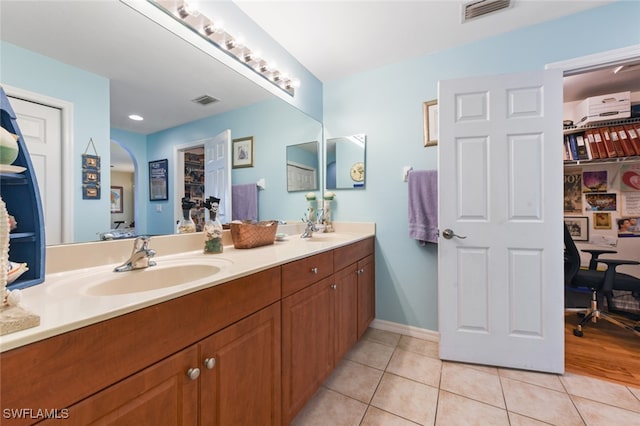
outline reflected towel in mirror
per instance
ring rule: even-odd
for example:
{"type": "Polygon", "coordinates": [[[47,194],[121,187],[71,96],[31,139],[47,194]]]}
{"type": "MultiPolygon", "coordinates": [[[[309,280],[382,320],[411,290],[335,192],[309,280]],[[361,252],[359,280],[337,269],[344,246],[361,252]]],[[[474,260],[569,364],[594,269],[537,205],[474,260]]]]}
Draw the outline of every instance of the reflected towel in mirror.
{"type": "Polygon", "coordinates": [[[408,202],[409,236],[419,241],[423,244],[427,242],[433,243],[437,243],[438,235],[438,204],[437,181],[437,170],[418,170],[412,171],[408,174],[408,202]]]}
{"type": "Polygon", "coordinates": [[[244,184],[232,185],[232,220],[245,220],[258,221],[258,187],[255,182],[250,184],[244,184]]]}

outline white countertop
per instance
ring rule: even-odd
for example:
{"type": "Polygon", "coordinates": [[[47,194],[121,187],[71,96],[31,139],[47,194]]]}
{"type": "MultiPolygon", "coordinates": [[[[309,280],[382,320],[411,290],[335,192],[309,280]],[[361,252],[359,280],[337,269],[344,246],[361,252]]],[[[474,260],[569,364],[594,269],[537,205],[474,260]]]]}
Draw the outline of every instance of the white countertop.
{"type": "MultiPolygon", "coordinates": [[[[169,300],[318,253],[352,243],[375,235],[375,223],[336,224],[336,233],[316,234],[310,239],[301,239],[298,233],[292,233],[282,241],[277,241],[272,245],[248,249],[236,249],[231,245],[226,245],[222,254],[202,254],[202,238],[191,238],[193,250],[185,250],[179,253],[164,255],[162,251],[154,246],[154,238],[149,245],[159,252],[154,259],[158,265],[187,263],[210,264],[218,266],[220,271],[209,277],[169,287],[146,291],[104,296],[85,295],[81,289],[95,282],[97,278],[114,274],[113,269],[118,262],[47,273],[44,283],[22,290],[21,307],[41,317],[39,326],[0,336],[0,352],[2,352],[169,300]]],[[[89,251],[114,250],[103,242],[83,244],[71,249],[82,249],[85,253],[89,251]]],[[[163,247],[181,236],[156,237],[164,240],[158,246],[163,247]]],[[[116,247],[121,251],[124,243],[129,249],[122,257],[127,258],[130,253],[132,241],[120,242],[116,247]]],[[[114,254],[106,252],[102,258],[112,262],[114,254]]],[[[139,271],[116,273],[119,274],[134,274],[139,271]]],[[[57,269],[48,265],[47,271],[57,269]]]]}

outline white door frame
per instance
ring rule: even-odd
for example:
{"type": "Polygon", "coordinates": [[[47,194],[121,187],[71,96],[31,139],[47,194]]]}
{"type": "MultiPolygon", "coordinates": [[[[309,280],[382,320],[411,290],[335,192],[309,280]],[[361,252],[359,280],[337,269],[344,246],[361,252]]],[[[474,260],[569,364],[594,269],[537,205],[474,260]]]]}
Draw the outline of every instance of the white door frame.
{"type": "Polygon", "coordinates": [[[547,64],[544,69],[560,69],[564,71],[565,76],[579,73],[603,67],[603,66],[612,65],[628,61],[628,60],[640,57],[640,44],[598,53],[547,64]]]}
{"type": "Polygon", "coordinates": [[[5,91],[8,96],[24,99],[24,100],[56,108],[61,110],[61,129],[62,189],[62,243],[74,243],[74,202],[73,196],[74,180],[73,154],[74,138],[74,127],[73,125],[74,107],[73,103],[34,92],[29,91],[12,86],[3,84],[5,91]]]}

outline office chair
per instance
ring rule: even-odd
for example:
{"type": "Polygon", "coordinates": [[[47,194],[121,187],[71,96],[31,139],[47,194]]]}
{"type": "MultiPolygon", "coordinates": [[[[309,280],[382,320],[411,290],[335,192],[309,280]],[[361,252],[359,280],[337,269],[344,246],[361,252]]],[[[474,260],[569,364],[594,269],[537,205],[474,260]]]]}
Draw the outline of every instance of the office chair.
{"type": "MultiPolygon", "coordinates": [[[[640,337],[640,326],[627,324],[600,309],[598,305],[598,296],[602,295],[607,299],[608,309],[612,311],[612,290],[622,290],[640,293],[640,278],[635,277],[627,274],[616,272],[616,267],[620,265],[639,265],[638,261],[615,259],[599,259],[600,254],[617,253],[610,250],[582,250],[592,255],[589,264],[589,269],[580,269],[580,255],[567,226],[565,224],[564,231],[565,257],[564,261],[565,285],[576,288],[588,288],[591,292],[591,300],[590,307],[584,311],[584,316],[573,332],[575,336],[583,337],[582,327],[590,320],[595,322],[599,319],[603,319],[632,332],[640,337]],[[600,262],[607,265],[606,271],[596,271],[596,265],[600,262]]],[[[624,315],[622,311],[615,312],[624,315]]]]}

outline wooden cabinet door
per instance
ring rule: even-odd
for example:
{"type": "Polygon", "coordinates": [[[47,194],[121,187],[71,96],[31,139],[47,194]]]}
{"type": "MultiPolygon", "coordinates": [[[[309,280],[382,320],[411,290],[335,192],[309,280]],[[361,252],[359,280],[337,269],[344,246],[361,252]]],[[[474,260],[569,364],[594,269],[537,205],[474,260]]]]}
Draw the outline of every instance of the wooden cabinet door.
{"type": "Polygon", "coordinates": [[[370,255],[358,262],[358,283],[357,288],[358,296],[357,311],[358,319],[357,334],[359,339],[362,336],[375,316],[375,270],[374,255],[370,255]]]}
{"type": "Polygon", "coordinates": [[[313,395],[317,389],[334,368],[334,338],[333,297],[332,280],[328,278],[320,281],[283,299],[282,304],[282,359],[283,415],[285,424],[289,423],[298,412],[313,395]]]}
{"type": "Polygon", "coordinates": [[[141,425],[145,424],[164,425],[179,425],[190,426],[198,423],[198,378],[191,379],[188,375],[189,369],[197,367],[197,348],[192,346],[131,376],[124,380],[70,407],[64,424],[75,425],[99,424],[104,425],[141,425]]]}
{"type": "Polygon", "coordinates": [[[281,425],[281,340],[280,303],[278,302],[226,328],[199,343],[200,365],[202,369],[201,382],[200,413],[202,425],[281,425]]]}
{"type": "Polygon", "coordinates": [[[335,328],[335,363],[336,365],[358,339],[358,313],[357,309],[358,297],[358,283],[357,266],[355,263],[337,272],[334,276],[334,283],[332,289],[334,290],[335,328]]]}

